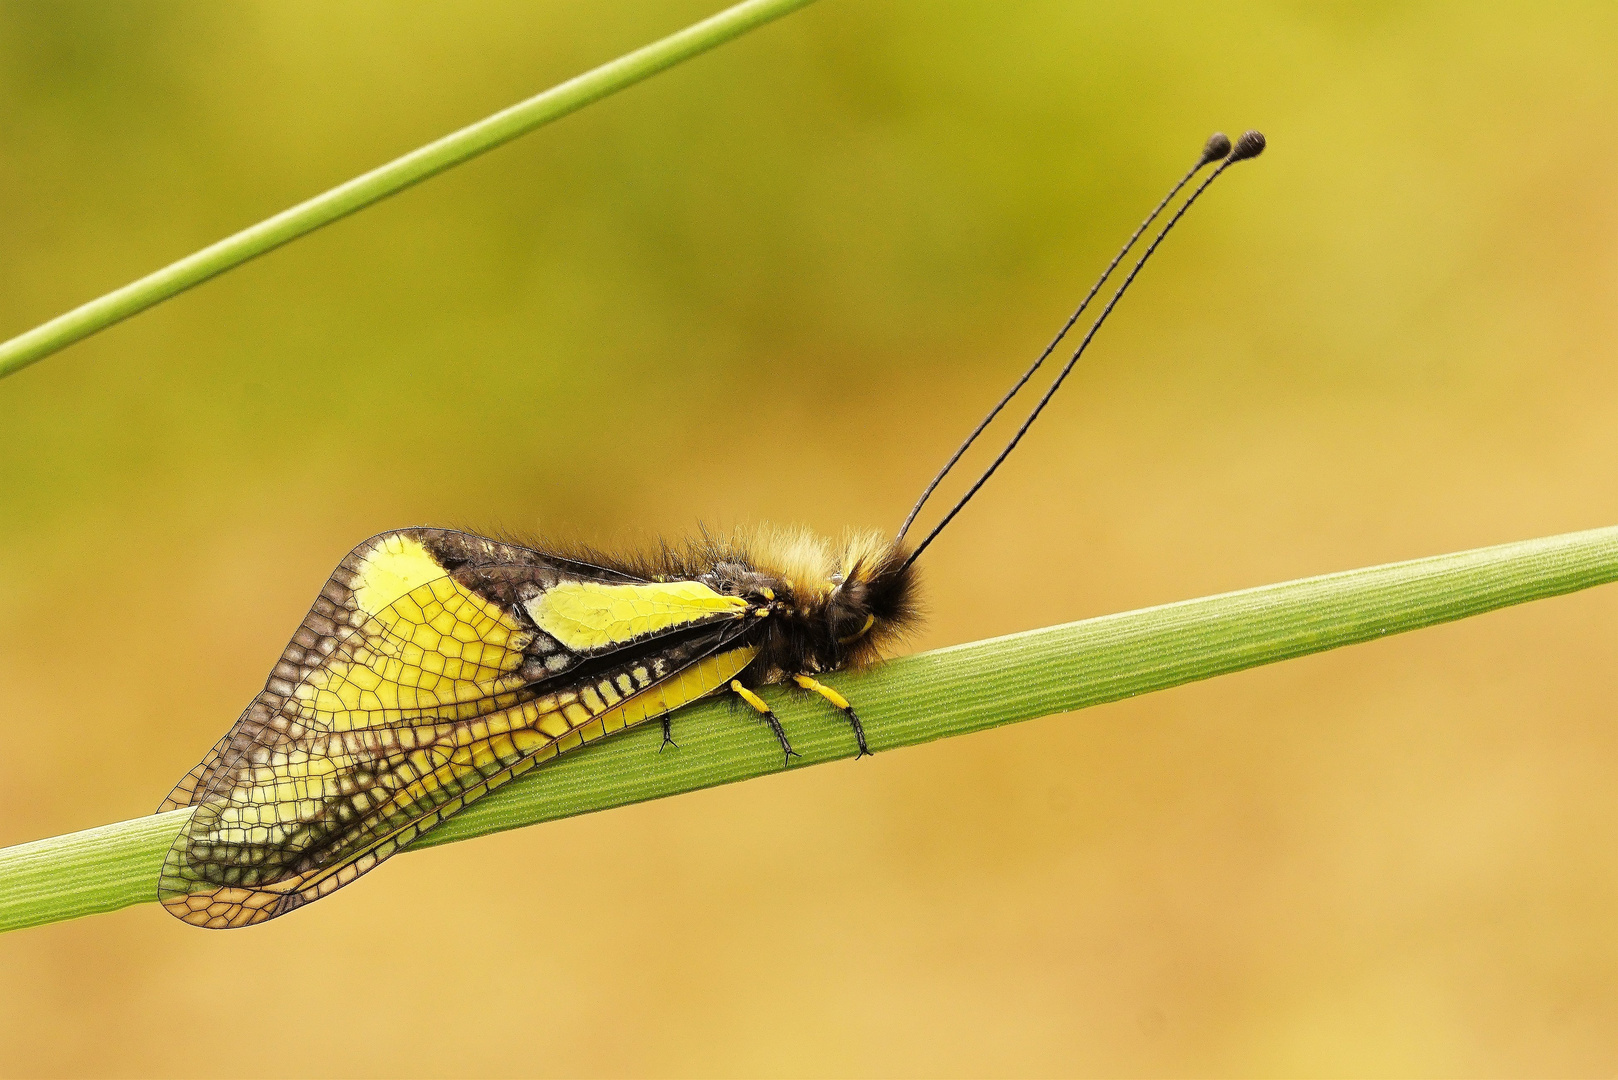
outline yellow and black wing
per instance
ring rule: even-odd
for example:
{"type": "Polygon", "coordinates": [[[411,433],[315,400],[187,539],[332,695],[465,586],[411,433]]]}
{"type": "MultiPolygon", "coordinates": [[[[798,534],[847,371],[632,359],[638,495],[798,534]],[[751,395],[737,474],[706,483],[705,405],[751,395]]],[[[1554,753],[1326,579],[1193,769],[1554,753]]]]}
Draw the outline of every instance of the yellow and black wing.
{"type": "Polygon", "coordinates": [[[233,728],[159,808],[197,807],[164,863],[158,897],[172,914],[191,924],[222,929],[264,921],[338,889],[481,795],[559,753],[660,715],[727,685],[757,654],[747,642],[747,603],[694,581],[647,582],[524,548],[446,530],[414,529],[381,534],[358,547],[338,566],[261,691],[233,728]]]}

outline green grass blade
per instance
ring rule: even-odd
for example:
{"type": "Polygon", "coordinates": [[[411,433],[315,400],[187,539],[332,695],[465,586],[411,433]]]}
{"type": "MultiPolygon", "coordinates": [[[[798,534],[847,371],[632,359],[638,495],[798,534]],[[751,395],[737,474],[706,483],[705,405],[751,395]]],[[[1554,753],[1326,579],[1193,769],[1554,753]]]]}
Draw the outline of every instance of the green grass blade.
{"type": "MultiPolygon", "coordinates": [[[[1618,528],[1605,528],[1289,582],[1038,630],[898,659],[863,672],[826,678],[856,703],[877,752],[1090,706],[1618,580],[1618,528]]],[[[781,769],[781,755],[766,731],[721,703],[708,702],[681,712],[675,721],[679,749],[659,753],[657,724],[566,755],[487,797],[416,843],[419,848],[764,775],[781,769]]],[[[155,899],[157,868],[189,811],[177,811],[0,850],[0,931],[112,910],[155,899]]],[[[842,719],[817,700],[767,692],[802,757],[794,769],[853,756],[853,739],[842,719]]]]}
{"type": "Polygon", "coordinates": [[[9,375],[61,349],[246,262],[638,82],[803,7],[814,0],[746,0],[703,21],[574,78],[446,136],[252,226],[0,344],[0,378],[9,375]]]}

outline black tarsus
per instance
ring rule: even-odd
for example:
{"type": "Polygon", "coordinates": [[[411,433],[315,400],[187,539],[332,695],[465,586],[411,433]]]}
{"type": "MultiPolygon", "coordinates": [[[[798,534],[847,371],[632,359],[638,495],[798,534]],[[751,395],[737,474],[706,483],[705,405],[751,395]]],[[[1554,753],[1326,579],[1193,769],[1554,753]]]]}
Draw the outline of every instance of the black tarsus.
{"type": "MultiPolygon", "coordinates": [[[[1218,168],[1198,185],[1149,244],[1107,303],[1061,371],[1002,451],[972,486],[906,559],[904,566],[910,566],[984,485],[1015,448],[1058,390],[1123,295],[1163,240],[1207,188],[1232,164],[1258,156],[1266,146],[1264,136],[1256,131],[1248,131],[1241,136],[1233,147],[1225,136],[1217,134],[1208,140],[1198,164],[1173,190],[1141,227],[1086,297],[1085,305],[1145,228],[1195,173],[1210,160],[1208,154],[1222,149],[1226,152],[1218,168]]],[[[1033,373],[1031,369],[972,435],[973,439],[1033,373]]],[[[924,494],[923,501],[942,477],[942,472],[924,494]]],[[[950,461],[951,466],[965,449],[964,445],[950,461]]],[[[1046,356],[1054,347],[1054,342],[1046,351],[1046,356]]],[[[1035,368],[1045,360],[1043,354],[1035,368]]]]}
{"type": "Polygon", "coordinates": [[[895,538],[895,545],[901,542],[933,492],[987,427],[1033,376],[1065,337],[1127,253],[1168,204],[1201,169],[1212,162],[1225,158],[1231,151],[1231,142],[1222,132],[1217,132],[1207,140],[1199,159],[1141,223],[1118,252],[1056,335],[1033,363],[955,451],[940,471],[926,487],[901,526],[895,538]]]}
{"type": "Polygon", "coordinates": [[[748,703],[747,707],[760,716],[769,727],[777,739],[784,753],[784,762],[783,767],[789,767],[792,757],[802,757],[791,745],[783,728],[776,714],[771,710],[767,708],[761,712],[748,703]]]}
{"type": "Polygon", "coordinates": [[[846,709],[839,709],[850,724],[856,737],[858,749],[856,756],[856,761],[865,756],[874,756],[868,745],[863,725],[851,705],[846,709]]]}

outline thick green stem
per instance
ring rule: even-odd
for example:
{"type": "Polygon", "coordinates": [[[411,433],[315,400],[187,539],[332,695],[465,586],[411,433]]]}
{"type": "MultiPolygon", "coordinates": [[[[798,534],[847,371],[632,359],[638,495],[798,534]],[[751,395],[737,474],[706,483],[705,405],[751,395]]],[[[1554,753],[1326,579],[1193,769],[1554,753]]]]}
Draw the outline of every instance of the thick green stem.
{"type": "MultiPolygon", "coordinates": [[[[877,752],[1126,698],[1230,672],[1386,636],[1618,580],[1618,528],[1606,528],[1294,581],[1053,627],[899,659],[867,671],[826,678],[857,704],[877,752]]],[[[722,703],[708,702],[678,713],[675,730],[680,747],[659,753],[656,724],[571,753],[492,794],[416,842],[414,849],[782,771],[776,741],[722,703]]],[[[99,913],[155,899],[158,868],[189,810],[142,818],[0,850],[0,931],[99,913]]],[[[818,699],[768,693],[802,758],[793,769],[850,757],[856,748],[844,722],[818,699]]]]}
{"type": "Polygon", "coordinates": [[[483,119],[278,214],[0,344],[0,377],[6,376],[76,342],[235,267],[568,114],[813,2],[809,0],[746,0],[714,16],[483,119]]]}

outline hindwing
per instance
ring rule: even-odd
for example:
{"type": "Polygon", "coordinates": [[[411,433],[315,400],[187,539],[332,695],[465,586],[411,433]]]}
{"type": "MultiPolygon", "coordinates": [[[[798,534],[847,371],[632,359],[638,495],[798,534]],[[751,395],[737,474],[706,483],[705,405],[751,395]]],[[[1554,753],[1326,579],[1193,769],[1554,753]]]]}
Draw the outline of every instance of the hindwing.
{"type": "Polygon", "coordinates": [[[525,548],[452,531],[416,529],[382,534],[357,547],[336,569],[258,696],[205,760],[183,779],[160,809],[197,807],[165,861],[158,896],[170,913],[196,926],[231,927],[264,921],[344,885],[481,795],[559,753],[657,716],[723,687],[753,659],[746,602],[693,581],[653,582],[525,548]]]}

